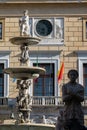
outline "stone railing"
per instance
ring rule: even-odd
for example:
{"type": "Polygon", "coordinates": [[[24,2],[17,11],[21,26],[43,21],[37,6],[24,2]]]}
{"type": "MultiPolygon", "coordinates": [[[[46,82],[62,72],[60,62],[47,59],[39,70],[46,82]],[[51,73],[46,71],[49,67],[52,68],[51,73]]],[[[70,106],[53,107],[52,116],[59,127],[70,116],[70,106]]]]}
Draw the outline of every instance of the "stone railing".
{"type": "MultiPolygon", "coordinates": [[[[55,106],[63,106],[64,104],[62,100],[62,97],[56,96],[32,96],[31,98],[32,102],[32,106],[44,106],[42,105],[46,106],[50,106],[48,105],[55,106]]],[[[6,105],[13,106],[16,104],[16,98],[10,98],[4,97],[0,97],[0,106],[6,105]]],[[[85,108],[87,105],[87,96],[85,97],[84,98],[84,102],[82,102],[82,104],[85,108]]]]}
{"type": "MultiPolygon", "coordinates": [[[[38,106],[39,104],[39,106],[43,105],[46,106],[50,105],[54,106],[58,105],[56,106],[63,106],[64,104],[62,100],[62,97],[52,96],[40,96],[36,97],[38,96],[33,96],[32,99],[32,106],[38,106]]],[[[82,104],[85,108],[87,105],[87,97],[84,97],[84,102],[82,102],[82,104]]]]}
{"type": "Polygon", "coordinates": [[[84,97],[84,102],[82,102],[82,105],[85,107],[87,107],[87,96],[84,97]]]}
{"type": "Polygon", "coordinates": [[[32,104],[33,106],[38,105],[46,105],[44,106],[53,105],[60,105],[60,106],[64,104],[62,101],[62,98],[61,97],[53,96],[40,96],[36,97],[38,96],[33,96],[32,99],[32,104]]]}
{"type": "Polygon", "coordinates": [[[0,97],[0,106],[8,106],[13,107],[16,103],[16,98],[12,98],[4,97],[0,97]]]}
{"type": "Polygon", "coordinates": [[[8,105],[8,98],[6,97],[0,97],[0,106],[3,105],[8,105]]]}

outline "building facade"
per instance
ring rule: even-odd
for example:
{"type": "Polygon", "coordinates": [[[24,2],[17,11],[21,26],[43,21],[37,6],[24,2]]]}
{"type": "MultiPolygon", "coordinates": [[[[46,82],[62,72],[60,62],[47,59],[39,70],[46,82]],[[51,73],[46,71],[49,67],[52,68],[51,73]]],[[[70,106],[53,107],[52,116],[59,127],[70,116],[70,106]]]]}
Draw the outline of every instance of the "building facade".
{"type": "MultiPolygon", "coordinates": [[[[45,116],[47,120],[51,123],[55,122],[55,120],[58,114],[58,109],[63,108],[63,105],[61,97],[62,93],[61,92],[61,86],[68,81],[67,72],[71,69],[77,69],[79,73],[79,77],[78,82],[84,85],[85,91],[84,93],[85,99],[87,95],[87,1],[85,0],[71,0],[73,1],[67,0],[32,0],[34,1],[29,0],[23,1],[25,0],[0,0],[0,102],[0,106],[1,114],[3,119],[10,118],[11,110],[12,112],[12,107],[15,103],[15,99],[18,95],[18,91],[16,88],[16,79],[12,79],[7,75],[2,73],[4,68],[20,66],[19,60],[20,50],[20,46],[14,45],[10,43],[10,38],[20,36],[19,19],[23,14],[23,11],[27,9],[29,12],[29,18],[30,32],[31,36],[41,38],[41,42],[36,46],[29,46],[30,54],[30,65],[44,67],[46,70],[46,74],[41,76],[36,80],[32,81],[32,84],[29,90],[32,98],[32,107],[31,118],[39,122],[39,118],[45,116]],[[60,67],[64,61],[64,71],[63,78],[60,84],[58,84],[58,78],[57,74],[60,67]]],[[[86,115],[86,107],[84,107],[85,113],[86,115]]],[[[86,104],[86,99],[84,104],[86,104]]]]}

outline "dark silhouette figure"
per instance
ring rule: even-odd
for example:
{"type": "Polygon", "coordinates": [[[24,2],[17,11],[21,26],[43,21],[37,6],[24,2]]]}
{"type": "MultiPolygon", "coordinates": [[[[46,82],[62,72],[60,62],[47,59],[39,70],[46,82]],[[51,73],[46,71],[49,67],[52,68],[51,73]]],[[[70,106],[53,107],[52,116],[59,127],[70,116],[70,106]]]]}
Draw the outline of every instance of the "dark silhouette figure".
{"type": "MultiPolygon", "coordinates": [[[[62,122],[63,128],[60,130],[64,129],[65,130],[87,130],[87,129],[84,125],[84,115],[83,110],[81,104],[82,101],[84,101],[84,87],[80,84],[76,82],[77,78],[78,78],[78,74],[77,70],[70,70],[68,73],[68,77],[70,81],[62,86],[62,94],[63,102],[65,103],[63,113],[63,118],[62,116],[63,121],[62,122]]],[[[57,120],[56,130],[59,130],[58,126],[58,122],[57,120]]]]}
{"type": "Polygon", "coordinates": [[[75,130],[75,128],[72,128],[78,125],[78,128],[80,125],[80,127],[84,125],[84,114],[82,109],[81,102],[84,101],[84,87],[80,84],[77,83],[76,80],[78,78],[78,74],[77,70],[70,70],[68,73],[68,77],[70,80],[69,82],[64,85],[63,84],[62,90],[62,94],[63,102],[65,103],[64,108],[64,125],[66,129],[67,127],[72,130],[72,129],[75,130]]]}

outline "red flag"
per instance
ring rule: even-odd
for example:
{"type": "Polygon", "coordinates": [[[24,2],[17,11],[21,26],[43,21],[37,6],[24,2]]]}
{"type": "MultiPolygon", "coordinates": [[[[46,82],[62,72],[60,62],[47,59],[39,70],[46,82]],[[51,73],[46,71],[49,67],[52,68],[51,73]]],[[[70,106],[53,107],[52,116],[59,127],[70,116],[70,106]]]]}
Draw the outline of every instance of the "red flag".
{"type": "Polygon", "coordinates": [[[58,83],[60,83],[61,79],[62,81],[64,70],[64,63],[63,61],[59,71],[58,76],[58,83]]]}

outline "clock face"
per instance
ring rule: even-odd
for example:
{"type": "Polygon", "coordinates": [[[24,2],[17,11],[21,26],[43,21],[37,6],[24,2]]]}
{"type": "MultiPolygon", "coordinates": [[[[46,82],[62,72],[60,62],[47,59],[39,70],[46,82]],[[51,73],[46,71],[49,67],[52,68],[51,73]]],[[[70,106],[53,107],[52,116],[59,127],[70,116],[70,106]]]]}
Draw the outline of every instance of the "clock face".
{"type": "Polygon", "coordinates": [[[50,21],[46,20],[41,20],[37,22],[36,27],[36,31],[38,35],[43,36],[48,36],[52,31],[52,25],[50,21]]]}

